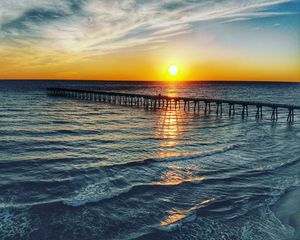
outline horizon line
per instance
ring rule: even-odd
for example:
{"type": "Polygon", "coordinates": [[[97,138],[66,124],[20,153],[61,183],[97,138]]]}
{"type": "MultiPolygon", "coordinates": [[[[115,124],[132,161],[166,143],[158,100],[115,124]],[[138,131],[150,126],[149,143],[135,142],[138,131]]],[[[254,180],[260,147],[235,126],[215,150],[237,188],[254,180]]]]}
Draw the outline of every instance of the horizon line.
{"type": "Polygon", "coordinates": [[[177,83],[177,84],[189,82],[190,83],[197,83],[204,82],[202,83],[209,82],[221,82],[223,83],[230,82],[228,83],[237,82],[260,83],[300,83],[300,80],[293,81],[289,80],[220,80],[222,79],[214,80],[173,80],[175,81],[169,80],[145,80],[139,79],[141,80],[119,79],[66,79],[36,78],[32,78],[34,79],[28,78],[15,78],[1,79],[0,77],[0,81],[75,81],[100,82],[100,81],[105,82],[149,82],[170,83],[177,83]]]}

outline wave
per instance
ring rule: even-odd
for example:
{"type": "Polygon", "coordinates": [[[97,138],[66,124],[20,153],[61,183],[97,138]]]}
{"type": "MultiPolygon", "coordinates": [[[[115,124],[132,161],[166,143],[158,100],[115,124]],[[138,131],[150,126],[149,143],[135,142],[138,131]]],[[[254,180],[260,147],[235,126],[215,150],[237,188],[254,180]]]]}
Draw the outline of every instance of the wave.
{"type": "MultiPolygon", "coordinates": [[[[251,211],[237,218],[229,220],[219,219],[199,213],[198,210],[210,205],[215,199],[209,199],[201,202],[186,210],[178,211],[172,208],[170,211],[166,211],[164,216],[159,217],[157,222],[152,221],[146,226],[140,221],[141,225],[134,229],[127,229],[124,239],[175,239],[230,239],[251,240],[255,239],[274,240],[293,240],[295,231],[291,226],[283,224],[271,210],[268,206],[257,207],[251,211]]],[[[53,231],[54,237],[58,226],[50,223],[58,223],[63,224],[64,228],[70,230],[68,239],[80,239],[75,237],[76,232],[73,232],[74,226],[83,233],[89,233],[88,229],[99,229],[98,234],[91,238],[85,234],[83,239],[98,239],[103,230],[110,228],[100,221],[92,222],[90,216],[94,216],[95,209],[90,209],[85,207],[74,211],[69,207],[64,207],[58,203],[52,203],[42,206],[17,210],[15,209],[0,209],[0,239],[27,239],[33,228],[41,227],[43,231],[53,231]],[[54,209],[60,209],[61,215],[58,214],[50,215],[50,219],[46,216],[42,219],[36,219],[36,211],[51,211],[54,209]],[[87,224],[81,220],[87,220],[87,224]]],[[[99,211],[96,216],[100,216],[105,218],[104,212],[99,211]]],[[[106,239],[120,239],[110,234],[106,239]]],[[[108,217],[107,220],[116,219],[108,217]]],[[[50,239],[50,237],[45,237],[45,239],[50,239]]],[[[109,226],[117,226],[113,224],[109,226]]]]}
{"type": "Polygon", "coordinates": [[[112,189],[113,187],[109,180],[110,179],[105,178],[102,182],[88,185],[75,192],[75,195],[69,199],[63,201],[66,205],[70,205],[71,206],[76,207],[87,204],[88,203],[98,202],[102,200],[109,199],[121,195],[122,193],[129,192],[131,188],[130,187],[126,188],[112,189]]]}
{"type": "Polygon", "coordinates": [[[201,152],[188,152],[170,153],[169,155],[165,156],[160,156],[151,158],[147,158],[143,160],[139,161],[135,161],[122,163],[118,164],[106,164],[102,166],[105,167],[115,167],[119,166],[120,167],[124,167],[142,165],[147,165],[151,163],[175,162],[179,161],[195,159],[209,156],[226,152],[233,149],[237,147],[239,145],[233,144],[229,145],[227,145],[223,147],[217,148],[210,150],[205,150],[201,152]]]}
{"type": "Polygon", "coordinates": [[[75,157],[71,156],[61,157],[51,157],[55,154],[48,154],[48,156],[36,156],[36,157],[32,159],[28,159],[24,158],[15,160],[10,159],[6,159],[0,160],[0,167],[1,169],[8,168],[6,169],[11,169],[15,167],[19,168],[24,167],[22,168],[29,167],[27,168],[39,166],[37,165],[41,164],[44,166],[59,164],[64,164],[65,166],[69,166],[72,170],[78,170],[77,168],[75,169],[73,165],[72,164],[76,165],[79,163],[87,163],[92,164],[90,163],[96,162],[98,163],[102,161],[106,161],[109,159],[105,157],[75,157]]]}
{"type": "MultiPolygon", "coordinates": [[[[76,207],[84,205],[88,203],[97,203],[103,200],[110,200],[116,197],[120,197],[123,195],[129,197],[135,194],[143,193],[151,191],[162,191],[166,192],[170,191],[174,188],[179,188],[185,185],[191,186],[197,184],[213,185],[223,183],[234,182],[242,180],[237,176],[217,178],[207,178],[194,176],[196,177],[189,177],[173,181],[160,181],[145,183],[134,184],[127,187],[117,187],[111,183],[111,179],[107,178],[104,179],[100,182],[87,185],[76,191],[73,196],[63,201],[64,204],[76,207]]],[[[245,191],[247,194],[252,193],[252,200],[258,199],[263,195],[265,200],[261,202],[261,206],[266,204],[271,206],[275,204],[281,196],[291,188],[298,187],[300,183],[298,177],[292,177],[285,180],[274,180],[274,187],[265,186],[248,185],[239,189],[240,192],[245,191]]],[[[234,202],[237,204],[243,203],[244,196],[242,195],[238,197],[234,195],[228,199],[214,201],[208,209],[212,215],[213,215],[214,209],[225,208],[223,207],[228,206],[234,202]]],[[[232,209],[224,209],[219,211],[223,213],[227,212],[231,212],[232,209]]],[[[232,218],[239,215],[232,212],[232,218]]],[[[241,214],[246,214],[245,211],[241,211],[241,214]]],[[[232,193],[234,193],[235,189],[231,189],[232,193]]],[[[249,199],[247,196],[246,198],[247,202],[249,199]]]]}
{"type": "Polygon", "coordinates": [[[278,170],[285,167],[293,166],[298,163],[300,162],[300,157],[296,157],[296,158],[291,159],[285,162],[281,163],[278,164],[273,167],[273,170],[278,170]]]}
{"type": "Polygon", "coordinates": [[[169,188],[175,187],[183,184],[196,183],[200,183],[206,179],[199,177],[189,178],[174,182],[171,183],[167,182],[154,182],[137,184],[126,187],[120,188],[116,187],[111,184],[109,179],[105,178],[102,182],[88,185],[75,192],[74,196],[70,198],[63,201],[65,204],[76,207],[84,205],[88,203],[95,203],[104,200],[112,199],[112,198],[121,196],[123,194],[131,195],[137,192],[146,192],[152,190],[155,188],[164,188],[165,192],[169,188]]]}
{"type": "Polygon", "coordinates": [[[265,174],[271,173],[278,170],[281,170],[282,168],[291,167],[299,163],[300,163],[300,157],[295,157],[297,158],[293,158],[286,161],[282,161],[278,163],[276,163],[259,168],[248,170],[248,173],[253,174],[258,174],[256,175],[265,174]]]}
{"type": "Polygon", "coordinates": [[[193,221],[197,218],[197,210],[198,210],[209,204],[215,200],[213,197],[212,199],[210,199],[204,200],[190,208],[186,210],[179,210],[173,209],[169,211],[168,210],[168,214],[165,218],[160,224],[160,228],[165,231],[169,231],[180,226],[182,226],[183,223],[193,221]]]}
{"type": "Polygon", "coordinates": [[[239,218],[229,221],[223,221],[205,217],[201,217],[197,215],[192,215],[189,217],[181,220],[172,226],[168,226],[164,229],[159,228],[155,231],[141,236],[134,239],[138,240],[155,239],[159,238],[172,240],[195,239],[228,239],[251,240],[255,239],[274,240],[290,240],[294,239],[294,229],[290,226],[284,225],[275,215],[270,208],[265,206],[266,207],[259,207],[239,218]]]}

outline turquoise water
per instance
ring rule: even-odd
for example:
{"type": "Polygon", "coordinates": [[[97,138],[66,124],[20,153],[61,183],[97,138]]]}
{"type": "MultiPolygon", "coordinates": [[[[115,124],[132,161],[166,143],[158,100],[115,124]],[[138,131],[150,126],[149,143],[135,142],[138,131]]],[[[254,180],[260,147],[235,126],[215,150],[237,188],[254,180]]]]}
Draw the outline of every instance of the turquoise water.
{"type": "MultiPolygon", "coordinates": [[[[271,112],[264,112],[264,120],[255,121],[255,109],[250,109],[249,118],[241,119],[240,108],[234,117],[210,115],[206,116],[202,113],[187,112],[173,108],[166,110],[151,110],[47,96],[46,87],[72,87],[152,94],[167,94],[171,96],[190,96],[245,100],[259,100],[269,102],[300,104],[300,84],[234,83],[203,83],[184,85],[149,83],[35,81],[1,81],[0,86],[0,239],[246,239],[297,239],[298,225],[280,210],[280,202],[299,189],[300,169],[300,115],[298,111],[293,125],[286,122],[287,113],[283,110],[279,112],[279,120],[276,124],[270,121],[271,112]]],[[[292,201],[283,211],[292,213],[299,212],[299,206],[292,201]]]]}

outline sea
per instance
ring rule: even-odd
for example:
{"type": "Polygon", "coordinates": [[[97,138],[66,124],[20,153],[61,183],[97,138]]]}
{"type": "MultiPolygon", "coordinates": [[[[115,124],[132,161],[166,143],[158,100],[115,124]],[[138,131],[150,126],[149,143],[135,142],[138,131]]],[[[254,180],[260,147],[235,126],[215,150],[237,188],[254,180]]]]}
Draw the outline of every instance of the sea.
{"type": "Polygon", "coordinates": [[[219,82],[163,83],[157,82],[59,81],[0,81],[0,240],[130,240],[190,240],[300,240],[300,111],[296,112],[294,123],[287,123],[287,110],[279,109],[279,121],[271,121],[271,109],[263,108],[263,119],[255,119],[256,109],[249,107],[249,116],[241,118],[241,108],[237,107],[235,115],[228,116],[228,107],[224,104],[223,115],[216,115],[214,105],[210,114],[205,114],[201,105],[200,111],[185,111],[171,106],[167,109],[145,109],[136,107],[59,97],[47,96],[46,88],[58,87],[173,96],[217,98],[235,100],[245,100],[300,105],[300,83],[219,82]]]}

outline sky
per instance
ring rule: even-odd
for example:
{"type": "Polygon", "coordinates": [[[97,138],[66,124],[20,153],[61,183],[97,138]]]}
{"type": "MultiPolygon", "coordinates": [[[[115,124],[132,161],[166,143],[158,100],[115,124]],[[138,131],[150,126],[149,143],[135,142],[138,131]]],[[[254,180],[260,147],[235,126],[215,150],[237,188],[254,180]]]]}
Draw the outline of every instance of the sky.
{"type": "Polygon", "coordinates": [[[0,0],[0,79],[65,79],[110,80],[165,80],[169,81],[204,80],[286,81],[300,81],[300,0],[164,0],[158,1],[148,0],[0,0]],[[175,77],[168,75],[168,68],[175,64],[179,69],[179,73],[175,77]]]}

